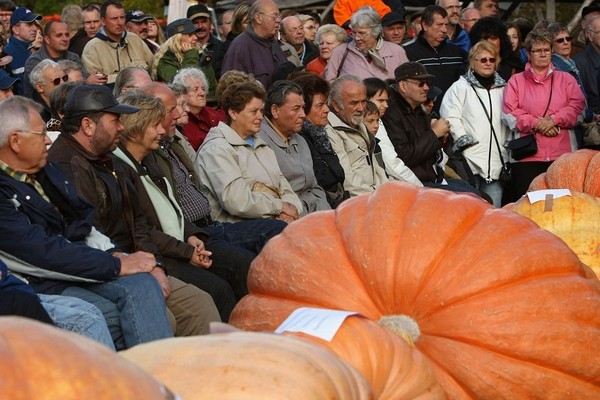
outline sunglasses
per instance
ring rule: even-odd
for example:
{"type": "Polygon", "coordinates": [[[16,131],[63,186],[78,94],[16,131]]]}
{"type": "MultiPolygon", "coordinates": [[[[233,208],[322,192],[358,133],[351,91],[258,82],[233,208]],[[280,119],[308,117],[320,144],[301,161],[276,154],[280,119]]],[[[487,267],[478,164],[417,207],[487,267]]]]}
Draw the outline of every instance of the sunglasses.
{"type": "Polygon", "coordinates": [[[555,40],[554,42],[557,43],[562,43],[566,42],[568,43],[572,41],[573,39],[573,37],[572,36],[569,36],[561,38],[555,40]]]}
{"type": "Polygon", "coordinates": [[[423,88],[425,85],[430,86],[430,84],[429,80],[414,80],[406,79],[407,82],[410,82],[416,85],[420,88],[423,88]]]}
{"type": "Polygon", "coordinates": [[[491,63],[495,63],[496,62],[496,58],[492,57],[483,57],[479,59],[476,61],[482,62],[480,63],[485,64],[489,62],[491,63]]]}
{"type": "Polygon", "coordinates": [[[56,78],[51,81],[54,85],[55,86],[57,86],[61,84],[61,78],[63,82],[67,82],[69,78],[68,75],[64,75],[64,76],[56,78]]]}

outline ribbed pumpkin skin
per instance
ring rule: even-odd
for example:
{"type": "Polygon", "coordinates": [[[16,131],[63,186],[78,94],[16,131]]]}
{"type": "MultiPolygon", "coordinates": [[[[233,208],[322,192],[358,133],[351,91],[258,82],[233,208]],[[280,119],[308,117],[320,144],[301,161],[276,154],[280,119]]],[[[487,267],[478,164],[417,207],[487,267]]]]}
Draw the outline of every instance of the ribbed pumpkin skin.
{"type": "MultiPolygon", "coordinates": [[[[495,210],[478,198],[432,189],[418,189],[406,184],[394,182],[383,186],[374,193],[349,200],[334,211],[311,214],[289,225],[282,234],[272,239],[252,265],[249,278],[250,293],[235,307],[230,323],[247,330],[274,330],[294,308],[304,306],[356,311],[364,315],[365,319],[351,318],[328,346],[361,371],[381,399],[400,399],[404,383],[422,388],[423,398],[437,395],[430,379],[402,381],[406,377],[397,370],[428,369],[421,357],[430,361],[435,375],[449,398],[510,399],[599,399],[600,392],[600,282],[586,276],[586,270],[571,250],[557,237],[539,228],[531,221],[507,210],[495,210]],[[373,323],[386,315],[404,315],[414,318],[421,331],[411,355],[401,338],[391,339],[389,332],[373,323]],[[398,366],[390,358],[404,355],[398,366]]],[[[418,376],[428,377],[427,371],[421,371],[418,376]]]]}
{"type": "Polygon", "coordinates": [[[545,211],[545,201],[530,204],[528,197],[523,197],[517,202],[509,206],[508,208],[532,220],[541,227],[551,232],[562,239],[578,256],[582,262],[592,268],[596,276],[600,277],[600,199],[584,193],[572,192],[572,196],[565,196],[552,200],[552,211],[545,211]]]}
{"type": "Polygon", "coordinates": [[[541,174],[532,181],[528,190],[531,191],[549,189],[569,189],[573,191],[587,193],[596,197],[600,197],[600,151],[588,149],[582,149],[575,152],[564,154],[554,161],[548,169],[546,173],[541,174]]]}
{"type": "Polygon", "coordinates": [[[368,400],[374,398],[367,382],[356,370],[324,347],[301,339],[266,333],[243,332],[166,339],[140,345],[119,353],[123,357],[141,367],[177,392],[183,399],[258,400],[312,399],[317,400],[368,400]]]}
{"type": "Polygon", "coordinates": [[[105,400],[165,400],[174,398],[173,394],[165,389],[163,385],[135,365],[120,358],[115,353],[85,337],[32,320],[16,317],[0,317],[0,398],[9,400],[80,400],[84,399],[105,400]]]}

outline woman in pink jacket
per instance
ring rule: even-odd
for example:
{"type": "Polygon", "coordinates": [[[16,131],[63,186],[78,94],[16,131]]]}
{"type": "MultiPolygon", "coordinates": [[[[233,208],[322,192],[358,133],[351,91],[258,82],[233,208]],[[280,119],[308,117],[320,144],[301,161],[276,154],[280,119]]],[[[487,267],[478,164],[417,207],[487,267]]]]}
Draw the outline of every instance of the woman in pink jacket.
{"type": "Polygon", "coordinates": [[[562,154],[576,150],[576,141],[573,130],[583,112],[585,103],[584,96],[575,79],[568,73],[556,70],[551,61],[551,53],[553,38],[546,30],[534,30],[527,37],[524,43],[530,61],[526,66],[525,71],[511,77],[504,93],[503,112],[503,119],[510,129],[516,128],[522,136],[534,134],[538,149],[536,153],[521,160],[513,165],[514,197],[508,201],[513,201],[525,194],[532,180],[538,175],[546,171],[553,161],[562,154]]]}

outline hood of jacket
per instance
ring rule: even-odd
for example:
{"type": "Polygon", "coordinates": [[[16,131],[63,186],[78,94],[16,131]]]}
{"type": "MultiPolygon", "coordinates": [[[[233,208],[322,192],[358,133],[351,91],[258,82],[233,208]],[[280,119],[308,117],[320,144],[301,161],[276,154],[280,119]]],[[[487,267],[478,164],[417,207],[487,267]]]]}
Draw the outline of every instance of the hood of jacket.
{"type": "Polygon", "coordinates": [[[114,40],[107,36],[104,27],[101,27],[100,29],[95,36],[95,37],[99,39],[110,43],[119,44],[123,47],[126,43],[125,39],[126,37],[128,32],[126,31],[123,32],[119,41],[119,42],[114,41],[114,40]]]}

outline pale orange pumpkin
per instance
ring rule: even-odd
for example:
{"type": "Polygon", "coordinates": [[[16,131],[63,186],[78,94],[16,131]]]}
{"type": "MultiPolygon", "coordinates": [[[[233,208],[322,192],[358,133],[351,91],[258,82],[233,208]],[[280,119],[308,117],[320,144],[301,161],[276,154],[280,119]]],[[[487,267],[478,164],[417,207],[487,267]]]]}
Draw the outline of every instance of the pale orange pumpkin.
{"type": "Polygon", "coordinates": [[[118,354],[136,364],[173,389],[186,400],[200,399],[239,400],[313,399],[318,400],[362,400],[373,399],[372,392],[364,377],[345,362],[325,348],[301,339],[266,333],[238,332],[193,337],[165,339],[136,346],[118,354]]]}
{"type": "Polygon", "coordinates": [[[575,152],[563,154],[551,164],[547,171],[537,176],[532,182],[528,190],[531,191],[547,189],[569,189],[573,191],[587,193],[596,197],[600,197],[600,151],[588,149],[582,149],[575,152]]]}
{"type": "Polygon", "coordinates": [[[573,192],[571,196],[565,196],[532,204],[526,195],[515,203],[506,207],[511,210],[532,220],[541,227],[551,232],[560,238],[577,254],[581,261],[593,270],[596,276],[600,277],[600,198],[583,193],[573,192]]]}
{"type": "Polygon", "coordinates": [[[295,308],[306,306],[359,312],[367,318],[350,317],[330,343],[312,338],[326,345],[357,368],[367,378],[379,399],[434,398],[438,393],[428,374],[431,369],[449,398],[510,399],[600,398],[600,281],[586,275],[586,269],[573,252],[559,239],[518,214],[493,207],[475,197],[394,182],[383,185],[375,193],[350,199],[334,211],[313,213],[291,224],[278,236],[272,239],[252,264],[249,277],[250,293],[235,307],[230,323],[247,330],[275,330],[295,308]],[[415,346],[411,348],[387,327],[406,324],[415,346]]]}
{"type": "Polygon", "coordinates": [[[119,400],[136,399],[160,400],[175,399],[174,395],[160,383],[137,366],[124,360],[103,346],[85,337],[32,320],[18,317],[0,317],[0,397],[4,399],[22,400],[79,400],[83,399],[106,400],[119,400]]]}

